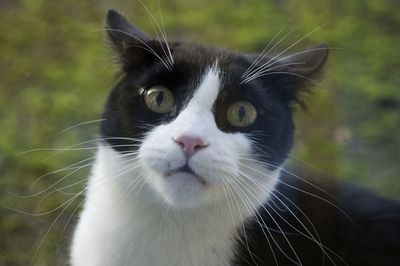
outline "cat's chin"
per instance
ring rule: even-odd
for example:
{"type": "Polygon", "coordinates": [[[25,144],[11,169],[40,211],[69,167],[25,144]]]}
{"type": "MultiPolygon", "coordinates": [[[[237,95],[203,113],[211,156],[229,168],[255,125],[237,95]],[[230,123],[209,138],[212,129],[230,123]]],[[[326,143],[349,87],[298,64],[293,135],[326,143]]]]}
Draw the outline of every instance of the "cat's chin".
{"type": "Polygon", "coordinates": [[[191,208],[196,207],[202,204],[205,192],[209,184],[201,177],[196,175],[192,173],[184,172],[172,172],[162,176],[162,192],[163,196],[169,205],[176,208],[191,208]]]}
{"type": "Polygon", "coordinates": [[[186,166],[181,168],[179,168],[183,170],[179,170],[167,172],[167,174],[165,174],[165,178],[172,178],[181,177],[183,178],[183,182],[191,182],[195,180],[203,184],[203,185],[207,185],[207,181],[202,177],[196,173],[187,166],[186,166]]]}

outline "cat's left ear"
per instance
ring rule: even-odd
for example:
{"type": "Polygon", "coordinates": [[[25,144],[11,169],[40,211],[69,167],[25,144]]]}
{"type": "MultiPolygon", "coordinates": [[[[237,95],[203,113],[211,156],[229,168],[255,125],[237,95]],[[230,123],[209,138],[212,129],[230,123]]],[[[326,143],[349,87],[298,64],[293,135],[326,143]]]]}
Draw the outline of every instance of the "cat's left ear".
{"type": "Polygon", "coordinates": [[[152,37],[145,33],[141,31],[137,28],[131,24],[121,15],[116,11],[111,9],[107,12],[106,21],[106,28],[109,38],[112,42],[113,46],[117,51],[121,53],[125,53],[128,47],[137,44],[144,43],[153,39],[152,37]]]}
{"type": "Polygon", "coordinates": [[[128,22],[124,17],[114,10],[109,10],[107,14],[106,24],[106,28],[111,45],[115,52],[119,61],[122,70],[126,72],[139,71],[158,60],[165,62],[160,55],[163,50],[163,42],[159,40],[156,40],[151,36],[143,32],[128,22]]]}

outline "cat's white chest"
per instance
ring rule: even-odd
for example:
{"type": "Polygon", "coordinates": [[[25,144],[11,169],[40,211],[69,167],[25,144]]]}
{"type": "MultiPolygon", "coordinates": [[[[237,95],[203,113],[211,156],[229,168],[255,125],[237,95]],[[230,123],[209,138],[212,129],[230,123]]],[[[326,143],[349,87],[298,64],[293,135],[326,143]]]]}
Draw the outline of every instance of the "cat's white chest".
{"type": "Polygon", "coordinates": [[[83,212],[74,240],[72,261],[74,266],[106,265],[175,266],[185,266],[228,265],[232,257],[235,243],[234,237],[236,233],[230,231],[231,225],[202,224],[202,222],[208,223],[206,219],[190,220],[185,217],[177,217],[171,214],[161,215],[152,211],[145,213],[139,209],[136,218],[134,213],[130,213],[117,207],[109,211],[100,210],[93,207],[93,201],[91,206],[83,212]]]}

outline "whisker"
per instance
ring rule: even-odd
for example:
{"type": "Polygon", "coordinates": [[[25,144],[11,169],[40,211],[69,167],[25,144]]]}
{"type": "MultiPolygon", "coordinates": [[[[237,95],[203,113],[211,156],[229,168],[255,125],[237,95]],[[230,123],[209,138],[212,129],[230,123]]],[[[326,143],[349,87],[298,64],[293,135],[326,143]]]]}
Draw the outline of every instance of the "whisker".
{"type": "MultiPolygon", "coordinates": [[[[38,148],[29,150],[21,153],[16,156],[24,155],[28,153],[30,153],[40,151],[47,151],[47,152],[51,151],[55,151],[55,154],[53,154],[53,156],[59,153],[65,151],[76,151],[93,150],[98,148],[98,146],[95,146],[91,147],[73,148],[68,147],[64,148],[38,148]]],[[[136,147],[141,146],[138,144],[126,144],[122,145],[107,145],[110,147],[136,147]]]]}
{"type": "Polygon", "coordinates": [[[317,87],[318,85],[315,81],[311,79],[306,77],[306,76],[292,72],[280,71],[276,71],[272,72],[269,72],[262,74],[257,75],[257,77],[246,80],[245,84],[246,83],[247,83],[256,78],[257,78],[270,75],[277,74],[283,74],[290,75],[303,78],[305,80],[306,80],[311,83],[315,86],[317,87]]]}
{"type": "MultiPolygon", "coordinates": [[[[260,59],[255,65],[257,64],[268,55],[268,53],[280,43],[293,33],[299,29],[297,28],[288,33],[284,36],[272,47],[271,48],[267,53],[260,58],[260,59]]],[[[242,79],[246,79],[251,76],[258,71],[259,71],[260,67],[263,67],[261,66],[260,66],[246,74],[245,76],[242,76],[242,79]]]]}
{"type": "Polygon", "coordinates": [[[313,165],[301,159],[292,153],[289,153],[288,156],[291,160],[292,159],[296,160],[296,161],[301,163],[308,167],[318,171],[318,169],[313,165]]]}
{"type": "Polygon", "coordinates": [[[222,185],[221,188],[223,189],[225,197],[227,198],[228,202],[228,206],[230,213],[232,221],[232,223],[235,228],[237,235],[240,235],[236,228],[236,225],[234,220],[233,215],[232,209],[230,203],[230,196],[227,192],[227,190],[225,190],[226,186],[226,184],[224,180],[220,180],[222,181],[221,184],[222,185]]]}
{"type": "Polygon", "coordinates": [[[301,189],[295,187],[289,184],[282,181],[278,181],[282,184],[296,190],[304,193],[308,195],[319,199],[325,202],[334,207],[338,210],[344,215],[352,222],[353,222],[352,218],[343,210],[340,208],[335,204],[330,201],[323,198],[314,194],[301,189]]]}
{"type": "Polygon", "coordinates": [[[169,46],[168,41],[166,34],[163,18],[161,10],[160,2],[161,1],[157,0],[157,3],[160,17],[161,21],[161,26],[163,30],[163,34],[164,38],[167,48],[170,57],[171,65],[175,64],[174,63],[174,59],[169,46]]]}
{"type": "Polygon", "coordinates": [[[249,158],[243,158],[242,156],[241,160],[250,161],[258,163],[264,165],[275,167],[279,170],[280,170],[301,181],[315,188],[329,196],[333,198],[334,198],[334,195],[316,185],[309,181],[297,175],[290,171],[289,171],[282,167],[270,163],[264,162],[249,158]]]}
{"type": "MultiPolygon", "coordinates": [[[[273,231],[275,230],[268,227],[267,227],[256,207],[252,204],[250,200],[244,192],[238,186],[234,184],[236,187],[236,191],[241,197],[243,203],[249,211],[249,213],[256,213],[257,215],[255,216],[257,224],[258,224],[264,235],[265,239],[266,239],[272,253],[276,265],[278,265],[277,259],[275,253],[273,249],[270,241],[265,232],[264,228],[266,229],[272,238],[273,238],[269,231],[273,231]],[[259,220],[259,218],[263,221],[264,225],[263,226],[259,220]],[[247,197],[247,202],[246,200],[244,197],[247,197]],[[250,209],[252,210],[254,211],[250,211],[250,209]]],[[[235,184],[234,179],[228,179],[229,181],[233,181],[235,184]]],[[[251,255],[252,251],[251,254],[249,249],[248,251],[251,255]]]]}
{"type": "MultiPolygon", "coordinates": [[[[324,253],[329,259],[332,263],[336,265],[333,260],[326,251],[327,250],[329,251],[338,258],[344,262],[348,265],[339,255],[326,246],[322,244],[319,234],[314,225],[306,214],[292,201],[283,194],[276,190],[273,192],[271,192],[272,197],[273,196],[281,202],[289,211],[302,226],[303,228],[307,230],[305,226],[302,223],[295,215],[286,204],[281,201],[274,193],[274,192],[278,192],[280,195],[286,198],[303,216],[311,226],[313,231],[314,231],[318,239],[318,240],[314,238],[311,232],[307,232],[310,234],[311,238],[306,235],[302,235],[309,239],[316,242],[324,253]]],[[[297,229],[291,225],[284,219],[283,219],[287,224],[297,231],[297,229]]]]}
{"type": "MultiPolygon", "coordinates": [[[[254,161],[260,164],[264,164],[272,166],[277,167],[277,169],[282,170],[291,175],[306,183],[323,192],[332,197],[334,197],[333,195],[329,193],[312,183],[288,171],[287,171],[283,168],[268,163],[262,162],[252,159],[244,158],[240,159],[245,160],[254,161]]],[[[277,180],[281,183],[301,192],[305,193],[309,195],[317,198],[329,204],[337,209],[343,214],[351,221],[353,222],[349,215],[347,214],[340,208],[336,205],[330,201],[324,198],[318,196],[314,194],[297,188],[286,183],[281,180],[277,180]]],[[[270,178],[267,174],[262,172],[247,165],[239,162],[238,164],[257,172],[262,174],[270,178]]]]}
{"type": "MultiPolygon", "coordinates": [[[[93,159],[95,157],[91,157],[91,158],[86,159],[70,165],[64,168],[47,173],[41,176],[35,181],[32,183],[29,189],[30,192],[32,190],[34,185],[39,182],[39,181],[45,177],[59,172],[71,170],[79,168],[81,166],[74,166],[76,165],[89,160],[93,159]]],[[[40,194],[42,193],[36,193],[29,195],[24,195],[18,194],[8,191],[6,191],[8,194],[14,197],[21,198],[29,198],[34,197],[40,194]]]]}
{"type": "MultiPolygon", "coordinates": [[[[144,178],[149,174],[147,173],[142,173],[142,175],[136,176],[135,179],[134,178],[127,187],[125,191],[127,192],[123,194],[115,201],[115,204],[121,203],[125,201],[132,193],[137,186],[143,182],[144,182],[144,178]]],[[[126,171],[130,171],[133,169],[131,168],[126,171]]],[[[135,168],[134,166],[133,168],[135,168]]]]}
{"type": "MultiPolygon", "coordinates": [[[[88,179],[89,178],[85,178],[83,179],[73,183],[57,189],[51,191],[47,193],[41,198],[37,204],[37,209],[40,206],[43,201],[51,195],[57,192],[64,190],[64,189],[73,187],[87,181],[88,179]]],[[[76,194],[71,194],[74,195],[76,194]]]]}
{"type": "MultiPolygon", "coordinates": [[[[281,28],[281,29],[268,44],[257,57],[242,75],[242,78],[245,78],[249,72],[250,71],[271,51],[274,47],[273,47],[269,50],[266,53],[265,52],[269,47],[280,34],[288,25],[290,23],[291,19],[281,28]],[[265,56],[264,54],[265,53],[265,56]]],[[[285,37],[278,42],[278,44],[282,41],[285,37]]]]}
{"type": "MultiPolygon", "coordinates": [[[[229,187],[229,180],[228,183],[226,186],[226,187],[230,192],[235,201],[240,218],[242,227],[243,235],[245,239],[245,245],[247,250],[250,255],[251,258],[256,265],[258,265],[254,259],[253,257],[253,253],[251,250],[249,245],[245,227],[244,220],[242,213],[241,213],[239,205],[234,192],[233,194],[231,190],[229,187]]],[[[247,206],[245,206],[247,210],[251,213],[250,209],[247,208],[247,206]]],[[[225,182],[224,180],[221,181],[225,182]]],[[[243,200],[242,202],[244,203],[243,200]]],[[[259,257],[258,259],[260,260],[259,257]]],[[[239,234],[238,235],[239,237],[239,234]]]]}
{"type": "MultiPolygon", "coordinates": [[[[314,51],[327,50],[339,50],[342,48],[330,47],[318,47],[320,48],[315,48],[309,49],[291,54],[280,58],[264,66],[262,70],[259,73],[261,74],[266,72],[270,70],[270,68],[269,67],[274,65],[287,59],[294,57],[298,55],[309,53],[314,51]]],[[[286,66],[284,65],[278,65],[281,66],[286,66]]],[[[301,62],[304,63],[306,62],[301,62]]]]}
{"type": "MultiPolygon", "coordinates": [[[[235,221],[234,221],[232,209],[230,204],[230,200],[231,200],[230,196],[225,189],[225,187],[228,191],[228,185],[227,185],[225,180],[223,179],[220,180],[223,182],[220,182],[221,186],[222,190],[223,189],[226,200],[227,198],[228,207],[231,217],[233,226],[234,226],[238,239],[247,249],[250,255],[251,253],[247,240],[247,236],[245,239],[246,239],[246,243],[242,243],[244,242],[240,239],[240,234],[236,227],[235,221]]],[[[245,235],[245,228],[243,228],[243,231],[245,235]]],[[[238,211],[240,212],[239,208],[238,211]]]]}
{"type": "Polygon", "coordinates": [[[61,212],[60,212],[51,224],[45,233],[38,246],[32,258],[31,263],[32,264],[33,264],[39,252],[39,251],[44,243],[44,242],[51,230],[57,222],[61,216],[65,211],[71,204],[71,203],[75,201],[75,200],[82,192],[81,190],[81,193],[79,193],[72,197],[68,200],[67,201],[68,205],[67,203],[61,212]]]}
{"type": "MultiPolygon", "coordinates": [[[[134,193],[130,194],[132,195],[132,200],[137,200],[137,199],[145,185],[146,184],[145,177],[142,177],[141,179],[141,183],[139,188],[138,188],[136,193],[134,193]]],[[[159,199],[159,197],[154,197],[152,198],[156,198],[154,200],[157,198],[159,199]]],[[[147,176],[150,173],[146,173],[147,176]]],[[[133,190],[131,191],[133,192],[133,190]]]]}
{"type": "Polygon", "coordinates": [[[69,224],[73,217],[75,217],[75,215],[80,208],[81,208],[84,203],[84,201],[81,201],[73,211],[70,215],[66,222],[66,224],[64,226],[58,241],[60,242],[58,243],[60,243],[65,234],[69,224]]]}
{"type": "MultiPolygon", "coordinates": [[[[70,176],[84,168],[88,166],[89,166],[93,165],[91,163],[82,166],[77,169],[66,175],[62,178],[46,188],[39,192],[34,194],[33,197],[37,196],[44,193],[62,182],[63,181],[67,179],[70,176]]],[[[45,199],[52,194],[65,188],[72,187],[77,184],[75,183],[71,184],[73,185],[68,185],[60,189],[53,190],[44,195],[40,201],[39,201],[38,205],[45,199]]],[[[82,182],[82,180],[77,182],[79,183],[78,184],[82,182]]]]}
{"type": "MultiPolygon", "coordinates": [[[[26,197],[34,197],[39,195],[49,190],[66,179],[66,178],[84,167],[86,167],[92,164],[87,164],[85,165],[80,167],[79,169],[75,170],[54,183],[48,187],[32,195],[26,197]]],[[[25,212],[25,211],[13,208],[5,207],[16,212],[27,215],[36,216],[41,216],[46,215],[58,210],[59,209],[64,206],[65,203],[57,207],[45,212],[37,213],[33,213],[25,212]]],[[[84,178],[86,179],[81,180],[69,185],[64,186],[64,187],[53,190],[44,195],[41,199],[38,204],[39,205],[49,196],[54,193],[62,190],[66,188],[72,187],[81,183],[85,182],[89,178],[84,178]]],[[[127,167],[122,168],[122,170],[129,168],[131,168],[127,170],[131,170],[137,167],[135,163],[133,168],[131,164],[127,167]]],[[[135,160],[139,160],[136,158],[131,158],[133,159],[126,160],[121,163],[127,163],[135,160]]],[[[105,179],[101,179],[96,181],[92,183],[93,186],[100,181],[102,181],[105,179]]],[[[106,179],[108,180],[112,180],[117,177],[119,176],[117,175],[118,176],[111,178],[106,179]]],[[[122,155],[125,156],[129,156],[127,155],[122,155]]]]}
{"type": "Polygon", "coordinates": [[[167,70],[172,71],[172,70],[168,64],[161,58],[161,56],[156,53],[153,48],[152,48],[145,42],[139,38],[133,35],[123,31],[114,29],[102,29],[100,30],[93,31],[91,32],[102,31],[112,31],[117,32],[128,35],[130,37],[131,37],[135,39],[144,45],[145,45],[146,48],[149,49],[150,52],[160,60],[167,69],[167,70]]]}
{"type": "MultiPolygon", "coordinates": [[[[262,207],[278,228],[279,230],[282,234],[285,240],[288,244],[295,257],[297,261],[294,260],[289,256],[285,253],[273,237],[271,236],[274,242],[285,257],[295,264],[298,265],[302,265],[301,261],[293,247],[289,240],[277,221],[275,219],[268,211],[260,200],[254,196],[246,185],[242,183],[241,179],[235,178],[238,182],[239,185],[240,183],[245,190],[258,202],[258,205],[262,207]]],[[[262,220],[265,226],[266,226],[264,221],[263,220],[260,214],[260,217],[262,220]]],[[[256,209],[258,208],[253,208],[256,209]]]]}
{"type": "MultiPolygon", "coordinates": [[[[311,196],[319,199],[325,202],[334,207],[338,210],[352,222],[354,222],[353,221],[349,215],[342,209],[338,206],[330,201],[326,199],[307,191],[297,188],[278,179],[278,182],[291,188],[304,193],[311,196]]],[[[264,173],[245,164],[241,163],[238,163],[241,165],[252,170],[262,174],[266,176],[269,176],[264,173]]],[[[324,192],[325,192],[325,191],[321,189],[318,186],[312,185],[316,188],[324,192]]],[[[306,183],[309,183],[311,185],[313,184],[308,182],[306,183]]],[[[305,182],[306,182],[306,180],[302,180],[305,182]]],[[[326,192],[328,195],[330,195],[330,194],[326,192]]],[[[258,162],[261,163],[262,165],[262,162],[258,162]]],[[[295,175],[292,176],[296,177],[295,175]]]]}
{"type": "Polygon", "coordinates": [[[243,81],[241,82],[246,83],[255,78],[257,74],[257,70],[258,71],[262,70],[265,65],[267,65],[274,60],[287,51],[302,41],[325,25],[322,25],[305,35],[297,41],[281,52],[272,58],[262,65],[256,69],[255,73],[249,77],[251,79],[245,79],[248,81],[244,82],[243,81]]]}
{"type": "Polygon", "coordinates": [[[66,132],[78,127],[85,125],[101,122],[107,120],[105,119],[95,119],[97,120],[92,120],[78,123],[76,124],[66,128],[62,130],[58,133],[56,134],[54,138],[56,138],[66,132]]]}
{"type": "MultiPolygon", "coordinates": [[[[281,216],[267,201],[266,204],[271,207],[272,210],[287,224],[292,228],[305,237],[316,243],[321,249],[324,254],[335,264],[333,260],[325,250],[326,246],[322,244],[320,237],[315,227],[311,221],[305,213],[292,201],[282,193],[277,190],[272,191],[273,187],[268,187],[267,185],[262,183],[253,177],[242,172],[240,174],[244,177],[258,186],[271,190],[271,195],[275,197],[281,204],[283,204],[290,213],[300,224],[306,231],[310,236],[306,235],[300,231],[294,226],[281,216]],[[310,224],[312,228],[318,239],[316,239],[312,233],[308,229],[292,211],[281,199],[274,194],[274,192],[278,193],[291,203],[296,209],[298,209],[303,216],[310,224]]],[[[334,255],[341,259],[337,254],[330,250],[334,255]]]]}
{"type": "Polygon", "coordinates": [[[173,62],[169,56],[171,55],[169,47],[167,41],[165,33],[161,28],[158,22],[155,18],[151,13],[147,7],[143,2],[144,1],[139,0],[140,3],[152,20],[150,21],[155,32],[157,39],[158,39],[163,52],[167,59],[167,60],[172,70],[173,66],[173,62]],[[160,39],[158,33],[158,32],[154,26],[154,23],[156,24],[157,28],[160,32],[161,36],[162,37],[164,41],[164,45],[163,44],[160,39]],[[165,48],[169,51],[169,55],[167,53],[165,50],[164,46],[165,45],[168,46],[165,48]]]}
{"type": "MultiPolygon", "coordinates": [[[[273,69],[279,68],[285,66],[289,66],[290,64],[283,64],[272,68],[270,67],[280,62],[295,56],[315,51],[322,50],[339,50],[340,48],[331,47],[325,48],[327,47],[321,47],[319,48],[307,49],[307,50],[288,55],[288,56],[283,57],[270,63],[265,65],[260,71],[258,71],[256,76],[252,77],[249,77],[243,80],[246,82],[246,83],[256,78],[263,76],[262,74],[266,73],[273,69]]],[[[298,62],[301,64],[305,64],[305,62],[298,62]]],[[[297,62],[293,63],[292,64],[297,64],[297,62]]]]}
{"type": "MultiPolygon", "coordinates": [[[[32,190],[33,186],[40,181],[40,179],[44,178],[44,177],[61,171],[70,170],[75,169],[51,185],[44,189],[38,192],[28,195],[19,195],[9,192],[8,193],[14,196],[21,198],[32,198],[44,193],[62,182],[75,173],[89,166],[92,166],[93,163],[89,163],[81,166],[73,167],[68,167],[45,174],[40,177],[31,185],[30,190],[32,190]]],[[[86,159],[71,165],[75,165],[81,163],[85,161],[91,160],[95,157],[91,157],[91,158],[86,159]]],[[[135,154],[130,153],[128,154],[121,155],[121,158],[128,156],[131,156],[135,154]]],[[[45,198],[50,194],[52,194],[52,192],[60,191],[62,189],[58,189],[56,190],[51,192],[45,195],[44,198],[45,198]]]]}
{"type": "Polygon", "coordinates": [[[18,209],[6,206],[3,207],[5,208],[18,213],[21,214],[35,217],[39,217],[42,216],[47,215],[56,211],[64,207],[68,202],[68,201],[63,203],[57,207],[54,208],[50,210],[45,212],[35,213],[31,213],[18,209]]]}

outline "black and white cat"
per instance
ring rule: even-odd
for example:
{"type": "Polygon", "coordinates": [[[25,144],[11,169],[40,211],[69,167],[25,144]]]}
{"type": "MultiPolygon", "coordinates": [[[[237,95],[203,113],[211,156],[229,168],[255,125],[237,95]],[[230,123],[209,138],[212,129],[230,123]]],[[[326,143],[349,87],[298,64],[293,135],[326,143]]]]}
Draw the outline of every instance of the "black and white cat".
{"type": "Polygon", "coordinates": [[[127,265],[150,266],[317,265],[400,265],[400,207],[395,203],[378,197],[361,189],[339,184],[317,184],[323,188],[280,170],[292,146],[294,128],[292,118],[292,105],[299,103],[307,81],[316,76],[328,57],[328,48],[323,45],[289,56],[266,56],[248,55],[191,43],[159,41],[138,30],[112,9],[107,16],[107,29],[109,37],[120,59],[123,76],[111,93],[106,104],[101,127],[102,141],[99,145],[87,192],[85,205],[75,232],[71,249],[71,265],[76,266],[118,266],[127,265]]]}

